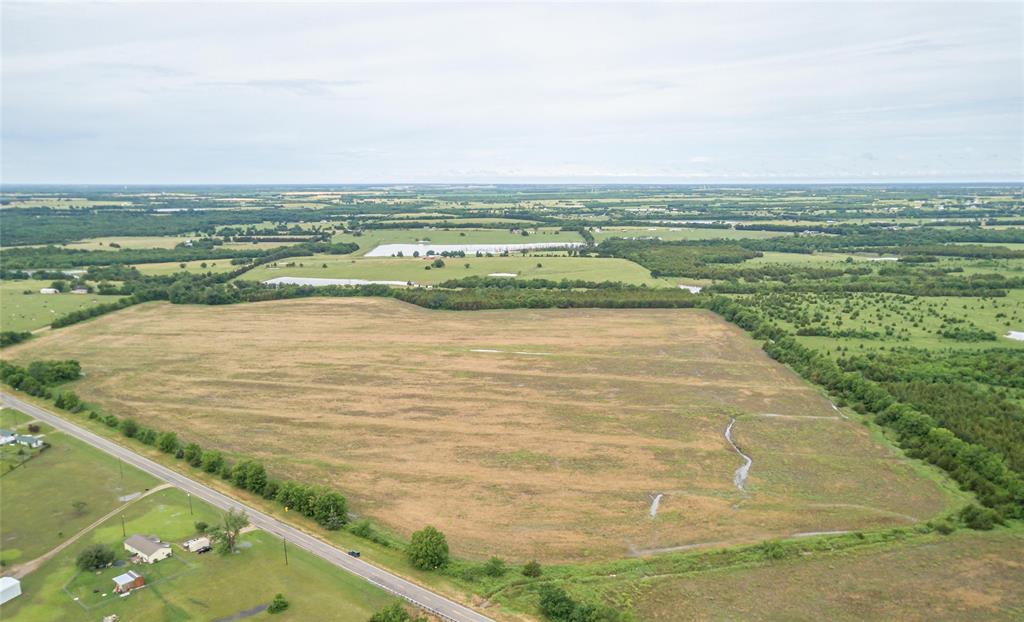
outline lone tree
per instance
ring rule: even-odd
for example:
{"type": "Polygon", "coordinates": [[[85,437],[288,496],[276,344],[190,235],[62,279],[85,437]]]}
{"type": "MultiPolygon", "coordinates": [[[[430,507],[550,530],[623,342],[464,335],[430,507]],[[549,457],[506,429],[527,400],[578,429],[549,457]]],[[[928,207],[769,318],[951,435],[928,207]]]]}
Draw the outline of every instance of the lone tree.
{"type": "Polygon", "coordinates": [[[209,534],[215,545],[218,553],[226,555],[234,551],[238,536],[241,530],[249,524],[249,520],[244,510],[237,512],[232,508],[223,517],[222,525],[217,526],[210,529],[209,534]]]}
{"type": "Polygon", "coordinates": [[[406,550],[408,558],[414,567],[423,570],[432,570],[446,566],[449,560],[449,548],[444,534],[432,526],[429,526],[412,534],[411,540],[406,550]]]}
{"type": "Polygon", "coordinates": [[[82,570],[90,570],[102,568],[107,566],[113,562],[115,558],[115,553],[110,547],[101,544],[97,544],[87,548],[80,553],[76,559],[76,566],[82,570]]]}

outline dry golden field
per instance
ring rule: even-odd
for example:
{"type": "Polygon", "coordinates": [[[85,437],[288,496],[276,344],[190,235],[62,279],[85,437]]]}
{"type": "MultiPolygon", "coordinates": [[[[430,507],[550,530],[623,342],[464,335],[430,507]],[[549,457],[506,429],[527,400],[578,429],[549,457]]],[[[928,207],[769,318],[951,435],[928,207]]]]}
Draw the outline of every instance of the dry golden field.
{"type": "Polygon", "coordinates": [[[878,549],[853,550],[812,559],[798,559],[763,566],[656,579],[645,583],[636,604],[639,619],[655,622],[713,620],[861,621],[866,620],[898,620],[903,622],[964,621],[1018,621],[1024,618],[1024,533],[1017,529],[986,532],[961,531],[949,536],[937,536],[878,549]]]}
{"type": "Polygon", "coordinates": [[[54,332],[4,352],[13,359],[77,358],[87,376],[75,388],[85,399],[193,442],[263,459],[274,476],[329,483],[349,495],[354,510],[406,535],[428,523],[445,530],[456,553],[476,558],[495,553],[511,559],[572,560],[609,558],[708,543],[744,542],[800,533],[904,524],[942,511],[950,499],[933,481],[917,476],[907,461],[873,440],[865,426],[839,416],[827,400],[791,372],[770,360],[741,330],[702,310],[531,310],[460,312],[431,311],[388,299],[307,299],[217,307],[149,303],[54,332]],[[734,472],[744,463],[722,434],[734,416],[733,440],[754,460],[743,492],[734,485],[734,472]],[[656,519],[650,516],[652,497],[663,493],[656,519]]]}

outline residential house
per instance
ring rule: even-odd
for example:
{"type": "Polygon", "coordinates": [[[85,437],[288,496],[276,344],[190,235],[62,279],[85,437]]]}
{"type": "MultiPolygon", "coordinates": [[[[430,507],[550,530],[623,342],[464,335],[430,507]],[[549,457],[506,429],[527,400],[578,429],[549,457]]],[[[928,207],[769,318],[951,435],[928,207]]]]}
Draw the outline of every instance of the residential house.
{"type": "Polygon", "coordinates": [[[170,557],[172,553],[170,545],[153,536],[144,536],[139,534],[135,534],[124,540],[124,548],[145,563],[151,564],[170,557]]]}
{"type": "Polygon", "coordinates": [[[17,435],[15,441],[17,444],[29,447],[30,448],[38,448],[43,445],[44,441],[39,437],[28,435],[17,435]]]}
{"type": "Polygon", "coordinates": [[[143,587],[145,583],[143,576],[134,571],[130,571],[112,578],[115,584],[114,593],[125,594],[135,589],[143,587]]]}
{"type": "Polygon", "coordinates": [[[13,430],[5,429],[0,429],[0,446],[10,444],[16,442],[16,434],[13,430]]]}

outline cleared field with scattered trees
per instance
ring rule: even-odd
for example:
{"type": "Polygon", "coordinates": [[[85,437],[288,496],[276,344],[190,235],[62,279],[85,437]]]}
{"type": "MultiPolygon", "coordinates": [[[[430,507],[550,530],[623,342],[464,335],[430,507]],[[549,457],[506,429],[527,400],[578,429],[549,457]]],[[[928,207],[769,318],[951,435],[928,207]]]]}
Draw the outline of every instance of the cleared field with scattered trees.
{"type": "Polygon", "coordinates": [[[810,386],[766,356],[742,330],[703,310],[525,310],[461,313],[430,311],[391,300],[353,298],[293,300],[212,308],[158,303],[141,305],[42,337],[8,350],[11,359],[74,358],[86,372],[75,391],[106,410],[208,445],[263,460],[274,476],[327,484],[348,494],[352,509],[406,535],[428,523],[443,524],[455,553],[476,558],[497,554],[516,560],[579,560],[641,555],[693,545],[738,543],[811,532],[908,524],[946,510],[951,499],[933,480],[920,478],[911,464],[873,438],[869,429],[843,416],[810,386]],[[737,474],[745,455],[753,461],[745,480],[737,474]],[[732,420],[731,443],[724,433],[732,420]]]}

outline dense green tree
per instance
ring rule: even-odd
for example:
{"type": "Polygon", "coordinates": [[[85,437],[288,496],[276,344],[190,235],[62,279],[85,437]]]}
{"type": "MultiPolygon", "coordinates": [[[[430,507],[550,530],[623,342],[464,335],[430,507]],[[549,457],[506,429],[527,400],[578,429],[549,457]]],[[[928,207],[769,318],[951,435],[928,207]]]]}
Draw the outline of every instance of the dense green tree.
{"type": "Polygon", "coordinates": [[[431,570],[441,568],[447,565],[449,560],[449,548],[444,534],[432,526],[428,526],[423,529],[413,533],[406,550],[407,557],[413,566],[422,570],[431,570]]]}
{"type": "Polygon", "coordinates": [[[88,547],[79,554],[76,559],[76,566],[82,570],[89,570],[102,568],[107,566],[113,562],[115,558],[115,552],[109,547],[102,544],[96,544],[88,547]]]}

